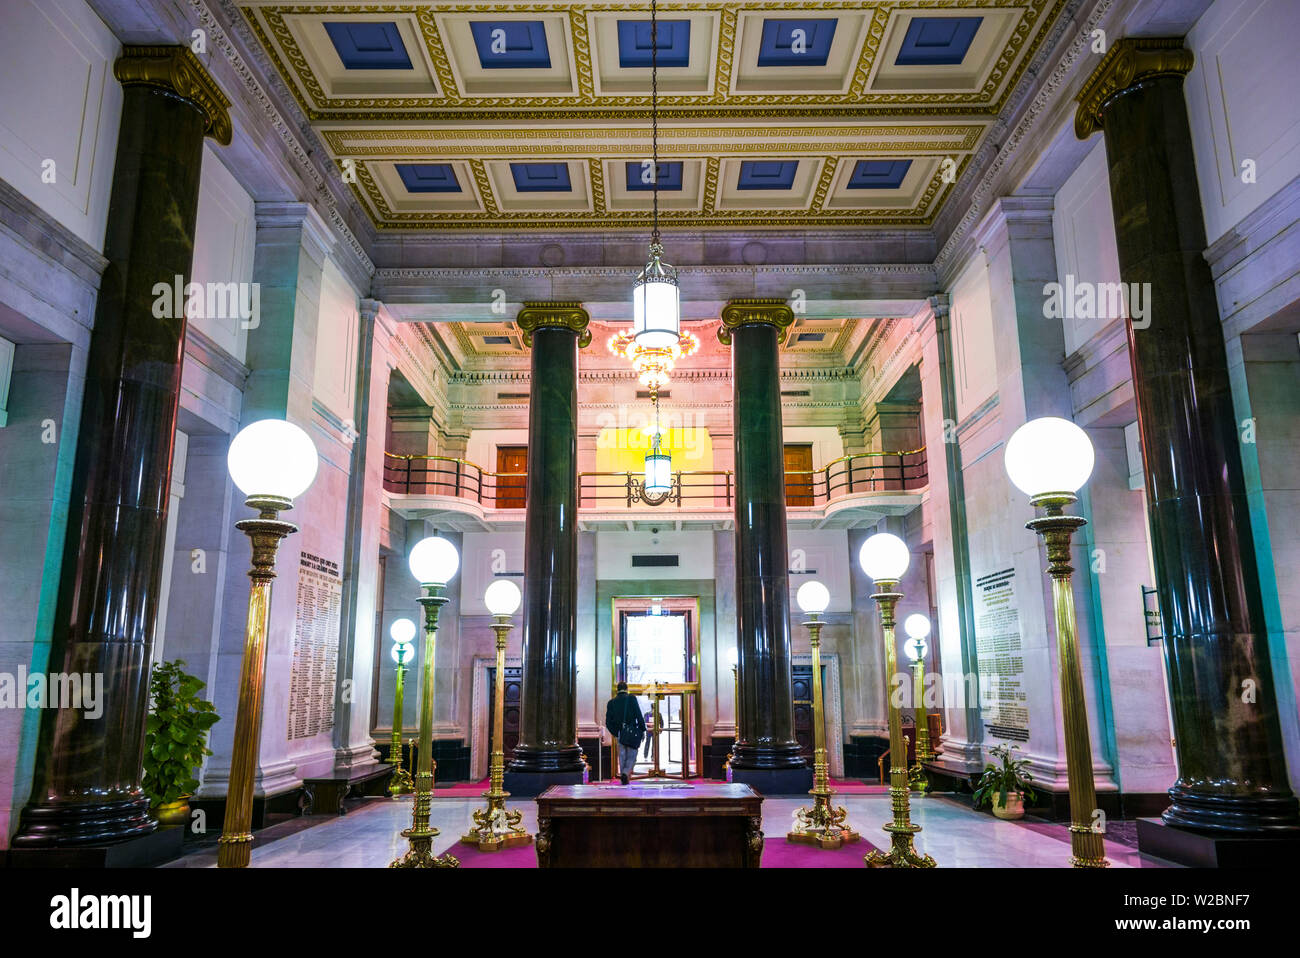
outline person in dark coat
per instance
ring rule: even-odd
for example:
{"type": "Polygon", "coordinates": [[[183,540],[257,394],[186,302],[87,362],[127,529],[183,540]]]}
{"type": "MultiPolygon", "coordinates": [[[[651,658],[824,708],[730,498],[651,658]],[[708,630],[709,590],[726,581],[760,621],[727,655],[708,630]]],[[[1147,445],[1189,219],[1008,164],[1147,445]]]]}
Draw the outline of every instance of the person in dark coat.
{"type": "Polygon", "coordinates": [[[619,780],[625,785],[630,784],[630,776],[636,762],[639,747],[645,737],[646,725],[636,699],[627,692],[627,682],[618,682],[616,689],[616,694],[607,704],[605,726],[618,745],[619,780]]]}

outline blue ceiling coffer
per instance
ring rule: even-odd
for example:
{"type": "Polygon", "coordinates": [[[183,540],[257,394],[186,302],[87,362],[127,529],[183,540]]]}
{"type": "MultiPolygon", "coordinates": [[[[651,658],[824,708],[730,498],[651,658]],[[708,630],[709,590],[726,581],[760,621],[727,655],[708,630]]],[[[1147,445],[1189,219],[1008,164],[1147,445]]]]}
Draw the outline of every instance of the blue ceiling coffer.
{"type": "Polygon", "coordinates": [[[470,25],[480,64],[483,69],[548,69],[551,65],[543,21],[473,21],[470,25]]]}
{"type": "Polygon", "coordinates": [[[517,192],[570,192],[572,188],[567,163],[513,163],[509,164],[517,192]]]}
{"type": "Polygon", "coordinates": [[[412,65],[395,22],[332,21],[324,23],[325,29],[346,70],[387,70],[412,69],[412,65]]]}
{"type": "Polygon", "coordinates": [[[461,188],[452,165],[443,163],[423,164],[400,164],[395,164],[397,172],[409,193],[427,193],[460,192],[461,188]]]}
{"type": "MultiPolygon", "coordinates": [[[[657,169],[658,187],[659,191],[681,191],[683,187],[683,163],[679,161],[659,161],[657,169]]],[[[630,191],[653,191],[655,184],[651,182],[643,182],[643,176],[648,170],[650,160],[640,161],[626,161],[626,188],[630,191]]]]}
{"type": "MultiPolygon", "coordinates": [[[[651,68],[652,62],[651,25],[649,21],[620,20],[617,25],[618,29],[619,67],[624,68],[651,68]]],[[[690,20],[659,20],[658,25],[659,34],[658,51],[658,67],[687,67],[689,63],[690,20]]]]}
{"type": "Polygon", "coordinates": [[[859,160],[856,164],[847,184],[847,189],[898,189],[913,162],[909,159],[904,160],[859,160]]]}
{"type": "Polygon", "coordinates": [[[835,18],[816,19],[764,19],[758,59],[758,67],[809,66],[823,66],[827,63],[837,23],[835,18]]]}
{"type": "Polygon", "coordinates": [[[926,17],[916,16],[911,19],[895,62],[896,65],[911,66],[958,65],[962,63],[982,21],[983,17],[926,17]]]}
{"type": "Polygon", "coordinates": [[[740,190],[788,190],[792,189],[799,161],[746,161],[741,162],[737,185],[740,190]]]}

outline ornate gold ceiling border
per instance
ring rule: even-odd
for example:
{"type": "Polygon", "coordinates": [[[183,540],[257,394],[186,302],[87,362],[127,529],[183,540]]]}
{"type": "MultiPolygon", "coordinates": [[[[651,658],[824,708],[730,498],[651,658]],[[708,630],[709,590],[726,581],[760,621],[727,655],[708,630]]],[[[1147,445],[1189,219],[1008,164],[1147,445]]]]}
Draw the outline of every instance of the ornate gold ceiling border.
{"type": "MultiPolygon", "coordinates": [[[[536,110],[557,109],[566,120],[606,115],[649,116],[646,96],[605,96],[597,107],[592,83],[589,41],[586,37],[585,12],[626,11],[626,6],[606,4],[568,5],[534,3],[511,5],[511,12],[567,13],[573,30],[575,63],[579,86],[578,95],[534,97],[465,97],[459,93],[434,17],[434,8],[422,5],[313,4],[280,6],[240,6],[242,13],[310,120],[477,120],[534,118],[536,110]],[[415,14],[447,107],[430,109],[428,97],[328,97],[283,19],[285,14],[357,14],[378,12],[415,14]],[[262,14],[278,43],[272,43],[255,12],[262,14]],[[583,61],[579,61],[579,30],[584,38],[583,61]],[[584,100],[593,106],[575,111],[573,107],[584,100]]],[[[714,53],[719,62],[714,91],[707,95],[667,95],[660,99],[660,114],[663,119],[688,118],[673,112],[676,107],[712,107],[692,111],[690,118],[709,118],[720,107],[774,108],[793,112],[833,104],[867,107],[882,115],[951,114],[958,112],[997,115],[1067,0],[987,0],[988,8],[1026,8],[981,90],[974,93],[868,93],[864,91],[891,10],[963,9],[959,0],[903,0],[891,7],[876,9],[847,94],[804,94],[798,106],[789,105],[790,94],[729,94],[730,75],[734,67],[734,10],[729,34],[721,32],[714,53]]],[[[861,11],[863,4],[849,0],[807,0],[800,9],[861,11]]],[[[450,4],[437,8],[438,13],[501,13],[496,4],[450,4]]],[[[669,12],[728,11],[727,4],[669,3],[661,8],[669,12]]]]}

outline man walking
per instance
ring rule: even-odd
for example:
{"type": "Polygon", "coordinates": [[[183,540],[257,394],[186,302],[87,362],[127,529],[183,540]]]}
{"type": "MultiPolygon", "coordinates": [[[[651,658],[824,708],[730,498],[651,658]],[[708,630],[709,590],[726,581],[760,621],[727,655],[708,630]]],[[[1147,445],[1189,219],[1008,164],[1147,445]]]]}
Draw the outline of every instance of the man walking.
{"type": "Polygon", "coordinates": [[[605,727],[618,743],[618,764],[620,781],[625,785],[630,784],[630,775],[635,765],[638,751],[645,734],[646,726],[636,699],[627,692],[627,682],[620,681],[616,688],[616,695],[607,703],[605,727]]]}

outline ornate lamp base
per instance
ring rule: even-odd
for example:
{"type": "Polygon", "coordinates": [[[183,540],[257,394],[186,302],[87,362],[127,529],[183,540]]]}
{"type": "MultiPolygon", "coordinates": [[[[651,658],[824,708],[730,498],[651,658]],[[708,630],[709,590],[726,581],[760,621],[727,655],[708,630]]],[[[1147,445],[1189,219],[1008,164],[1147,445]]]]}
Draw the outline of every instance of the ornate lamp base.
{"type": "Polygon", "coordinates": [[[918,764],[909,769],[908,776],[909,788],[917,792],[919,797],[924,797],[928,792],[930,788],[930,784],[922,766],[918,764]]]}
{"type": "Polygon", "coordinates": [[[867,867],[879,868],[883,867],[936,868],[936,863],[930,856],[918,854],[913,845],[912,836],[921,830],[920,826],[910,824],[902,825],[891,823],[883,826],[883,830],[891,834],[891,847],[889,851],[874,850],[863,858],[867,867]]]}
{"type": "Polygon", "coordinates": [[[810,792],[814,797],[813,808],[802,807],[795,814],[795,828],[787,834],[787,841],[812,845],[828,850],[836,850],[845,844],[860,841],[860,836],[846,822],[847,813],[844,808],[833,806],[830,801],[831,791],[814,789],[810,792]]]}
{"type": "Polygon", "coordinates": [[[426,868],[459,867],[460,863],[453,855],[434,856],[432,849],[432,838],[439,834],[438,828],[430,828],[418,831],[414,828],[403,830],[400,834],[410,840],[410,849],[403,857],[390,863],[389,868],[426,868]]]}
{"type": "Polygon", "coordinates": [[[505,808],[505,799],[509,797],[509,793],[503,792],[495,795],[487,791],[483,797],[488,798],[488,808],[475,810],[473,814],[474,828],[461,838],[464,844],[475,846],[481,852],[491,852],[507,848],[527,846],[534,840],[521,826],[522,812],[505,808]]]}

